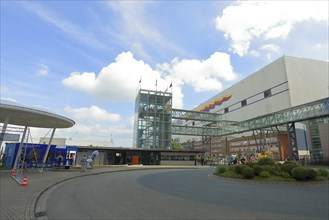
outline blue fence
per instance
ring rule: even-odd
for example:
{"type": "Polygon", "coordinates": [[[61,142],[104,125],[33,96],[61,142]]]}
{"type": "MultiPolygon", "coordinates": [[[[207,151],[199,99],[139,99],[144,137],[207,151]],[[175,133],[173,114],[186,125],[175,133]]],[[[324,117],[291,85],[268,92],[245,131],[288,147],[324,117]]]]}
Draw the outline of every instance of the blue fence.
{"type": "MultiPolygon", "coordinates": [[[[70,165],[75,162],[77,147],[68,146],[60,147],[51,144],[46,162],[53,165],[58,165],[58,157],[61,153],[63,159],[61,165],[70,165]],[[76,152],[73,157],[72,152],[76,152]]],[[[40,144],[24,143],[23,146],[22,151],[25,152],[25,159],[28,168],[35,164],[41,164],[43,161],[48,145],[46,144],[40,144]]],[[[3,158],[3,167],[8,168],[13,168],[16,157],[20,143],[6,143],[5,155],[3,158]]]]}

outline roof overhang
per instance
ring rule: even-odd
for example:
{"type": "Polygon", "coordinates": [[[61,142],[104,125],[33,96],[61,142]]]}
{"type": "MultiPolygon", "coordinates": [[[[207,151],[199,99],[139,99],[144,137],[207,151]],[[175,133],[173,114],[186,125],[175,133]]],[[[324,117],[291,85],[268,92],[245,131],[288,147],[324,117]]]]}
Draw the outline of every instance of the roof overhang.
{"type": "Polygon", "coordinates": [[[7,103],[1,100],[0,107],[0,123],[4,123],[8,117],[9,119],[8,123],[21,126],[35,127],[42,128],[68,128],[72,127],[75,123],[74,121],[66,117],[47,111],[25,106],[10,102],[11,103],[7,103]]]}

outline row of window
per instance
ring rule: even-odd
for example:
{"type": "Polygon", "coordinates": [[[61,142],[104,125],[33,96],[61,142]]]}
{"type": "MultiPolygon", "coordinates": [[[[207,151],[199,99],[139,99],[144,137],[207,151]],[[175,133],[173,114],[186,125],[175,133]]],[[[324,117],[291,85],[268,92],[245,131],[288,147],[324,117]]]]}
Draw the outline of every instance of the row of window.
{"type": "Polygon", "coordinates": [[[161,158],[162,161],[193,161],[195,160],[195,156],[193,155],[186,156],[182,155],[162,155],[161,158]]]}
{"type": "MultiPolygon", "coordinates": [[[[265,90],[263,94],[264,94],[264,98],[268,98],[268,97],[272,96],[272,94],[271,89],[267,89],[269,90],[265,90]]],[[[247,99],[243,100],[241,102],[241,107],[243,107],[247,105],[247,99]]],[[[224,108],[224,113],[228,113],[229,111],[229,107],[225,107],[227,108],[224,108]]]]}

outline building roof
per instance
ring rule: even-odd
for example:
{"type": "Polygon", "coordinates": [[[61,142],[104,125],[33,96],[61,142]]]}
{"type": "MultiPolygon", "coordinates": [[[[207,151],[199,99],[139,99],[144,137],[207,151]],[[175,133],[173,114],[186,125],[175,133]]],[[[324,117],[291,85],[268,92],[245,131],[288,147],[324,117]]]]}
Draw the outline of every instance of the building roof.
{"type": "Polygon", "coordinates": [[[205,150],[197,149],[186,149],[182,150],[168,149],[150,149],[136,148],[118,147],[103,147],[95,146],[97,147],[85,146],[75,146],[79,149],[92,150],[107,150],[120,151],[124,151],[141,152],[139,151],[148,152],[164,152],[169,153],[167,152],[185,153],[203,153],[207,152],[205,150]]]}
{"type": "Polygon", "coordinates": [[[5,100],[0,100],[0,122],[3,123],[5,122],[7,117],[9,117],[8,123],[10,124],[24,126],[32,127],[47,128],[68,128],[72,127],[75,123],[74,121],[66,117],[47,111],[39,109],[18,104],[19,103],[12,102],[5,100]]]}

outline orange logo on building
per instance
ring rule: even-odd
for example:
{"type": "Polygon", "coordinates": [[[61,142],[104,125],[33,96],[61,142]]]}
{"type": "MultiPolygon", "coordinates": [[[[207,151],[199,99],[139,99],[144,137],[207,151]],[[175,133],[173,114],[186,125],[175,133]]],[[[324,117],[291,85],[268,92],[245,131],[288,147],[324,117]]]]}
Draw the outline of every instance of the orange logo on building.
{"type": "Polygon", "coordinates": [[[209,112],[210,109],[214,109],[215,107],[220,105],[224,102],[229,100],[232,96],[232,94],[228,94],[230,95],[226,95],[222,97],[221,98],[216,100],[213,102],[211,102],[203,107],[201,110],[198,111],[202,112],[209,112]]]}

